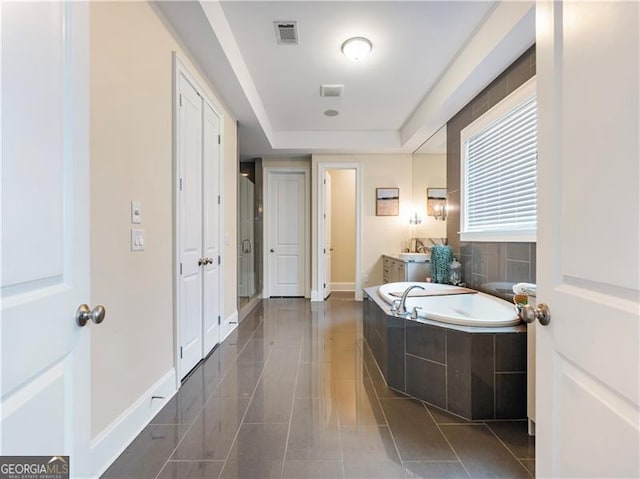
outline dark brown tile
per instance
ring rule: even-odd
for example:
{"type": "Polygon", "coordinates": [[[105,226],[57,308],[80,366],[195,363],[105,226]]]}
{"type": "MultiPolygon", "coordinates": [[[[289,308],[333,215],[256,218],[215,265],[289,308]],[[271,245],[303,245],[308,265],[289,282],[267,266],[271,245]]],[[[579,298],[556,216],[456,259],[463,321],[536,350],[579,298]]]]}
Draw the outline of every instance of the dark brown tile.
{"type": "Polygon", "coordinates": [[[150,424],[191,424],[200,412],[213,389],[208,387],[203,376],[204,369],[201,364],[182,385],[178,391],[157,414],[152,420],[150,424]]]}
{"type": "Polygon", "coordinates": [[[521,459],[520,461],[528,471],[529,472],[531,477],[536,477],[535,474],[535,460],[533,459],[521,459]]]}
{"type": "Polygon", "coordinates": [[[286,460],[341,460],[342,456],[340,445],[340,435],[335,404],[329,399],[307,398],[297,398],[295,402],[287,449],[286,460]]]}
{"type": "Polygon", "coordinates": [[[341,461],[285,461],[283,479],[343,479],[343,467],[341,461]]]}
{"type": "Polygon", "coordinates": [[[472,422],[466,419],[465,419],[433,406],[426,404],[424,405],[430,413],[432,417],[437,424],[465,424],[472,422]]]}
{"type": "Polygon", "coordinates": [[[408,355],[406,357],[406,391],[409,395],[440,407],[446,407],[446,366],[408,355]]]}
{"type": "Polygon", "coordinates": [[[455,426],[440,426],[443,432],[449,441],[472,478],[479,477],[507,478],[512,479],[530,477],[527,471],[500,442],[485,425],[457,425],[455,426]]]}
{"type": "Polygon", "coordinates": [[[527,420],[522,421],[495,421],[487,422],[488,426],[511,451],[518,459],[535,459],[535,437],[528,434],[527,427],[527,420]]]}
{"type": "Polygon", "coordinates": [[[462,465],[459,461],[453,462],[432,462],[410,461],[405,461],[404,464],[407,478],[426,479],[460,479],[469,477],[462,465]]]}
{"type": "Polygon", "coordinates": [[[496,372],[526,372],[527,366],[527,334],[496,334],[496,372]]]}
{"type": "Polygon", "coordinates": [[[218,479],[224,465],[224,461],[169,461],[162,470],[157,479],[218,479]]]}
{"type": "Polygon", "coordinates": [[[489,87],[487,88],[488,92],[489,108],[493,107],[503,99],[506,97],[507,91],[506,79],[503,75],[491,83],[489,87]]]}
{"type": "Polygon", "coordinates": [[[247,341],[247,343],[239,355],[237,359],[238,362],[266,362],[271,346],[260,339],[252,339],[247,341]]]}
{"type": "Polygon", "coordinates": [[[296,398],[320,398],[332,395],[334,386],[331,375],[331,363],[305,363],[299,365],[295,395],[296,398]]]}
{"type": "Polygon", "coordinates": [[[471,370],[469,359],[471,356],[471,335],[464,333],[451,330],[447,330],[447,388],[448,392],[446,409],[459,415],[467,418],[471,418],[471,370]]]}
{"type": "Polygon", "coordinates": [[[222,397],[224,398],[212,398],[198,417],[173,455],[171,459],[180,460],[224,460],[230,449],[248,405],[250,399],[246,398],[222,397]]]}
{"type": "Polygon", "coordinates": [[[522,242],[511,242],[507,244],[507,259],[512,260],[524,261],[529,262],[530,260],[530,243],[522,242]]]}
{"type": "Polygon", "coordinates": [[[490,283],[495,283],[504,282],[506,278],[506,243],[494,243],[487,243],[487,278],[490,283]]]}
{"type": "Polygon", "coordinates": [[[529,262],[511,260],[507,260],[507,276],[506,280],[511,283],[528,282],[530,277],[529,262]]]}
{"type": "Polygon", "coordinates": [[[487,276],[487,250],[486,243],[474,242],[472,245],[472,272],[474,275],[478,275],[487,276]]]}
{"type": "Polygon", "coordinates": [[[382,399],[381,403],[402,460],[420,460],[437,461],[456,460],[455,456],[428,412],[420,402],[412,399],[382,399]]]}
{"type": "Polygon", "coordinates": [[[371,479],[378,478],[391,479],[404,477],[403,467],[394,445],[391,435],[387,427],[373,426],[362,426],[341,428],[341,437],[344,454],[344,464],[345,478],[371,479]]]}
{"type": "Polygon", "coordinates": [[[471,366],[471,419],[495,419],[494,368],[494,335],[490,334],[471,334],[472,340],[471,356],[469,359],[471,366]]]}
{"type": "Polygon", "coordinates": [[[287,436],[288,424],[243,424],[240,428],[238,435],[224,467],[221,478],[253,479],[258,478],[281,478],[287,436]]]}
{"type": "Polygon", "coordinates": [[[141,432],[101,477],[105,479],[129,479],[133,478],[140,479],[153,479],[160,471],[169,457],[184,435],[188,427],[177,425],[149,425],[141,432]]]}
{"type": "Polygon", "coordinates": [[[335,386],[339,420],[341,426],[372,425],[387,425],[378,401],[373,385],[369,379],[345,379],[335,381],[335,386]]]}
{"type": "Polygon", "coordinates": [[[527,384],[527,378],[526,373],[498,373],[496,376],[496,419],[522,419],[526,418],[527,397],[526,398],[527,384]]]}
{"type": "Polygon", "coordinates": [[[276,380],[271,381],[263,377],[257,387],[250,404],[246,415],[244,419],[245,423],[288,423],[290,419],[293,403],[293,399],[295,383],[290,381],[277,382],[276,380]]]}
{"type": "Polygon", "coordinates": [[[412,321],[406,322],[406,352],[413,355],[441,363],[445,363],[445,331],[444,329],[421,323],[412,321]]]}

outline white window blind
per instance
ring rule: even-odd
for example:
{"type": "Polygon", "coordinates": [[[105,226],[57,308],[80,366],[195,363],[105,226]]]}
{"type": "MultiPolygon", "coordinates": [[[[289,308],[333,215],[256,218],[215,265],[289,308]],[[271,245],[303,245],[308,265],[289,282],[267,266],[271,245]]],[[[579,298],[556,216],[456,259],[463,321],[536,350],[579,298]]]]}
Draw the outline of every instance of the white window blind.
{"type": "MultiPolygon", "coordinates": [[[[473,133],[463,140],[464,202],[462,233],[503,233],[506,235],[528,233],[535,235],[537,216],[536,181],[537,161],[537,113],[536,96],[530,96],[478,132],[473,133]]],[[[511,239],[497,237],[493,234],[492,240],[511,239]]]]}

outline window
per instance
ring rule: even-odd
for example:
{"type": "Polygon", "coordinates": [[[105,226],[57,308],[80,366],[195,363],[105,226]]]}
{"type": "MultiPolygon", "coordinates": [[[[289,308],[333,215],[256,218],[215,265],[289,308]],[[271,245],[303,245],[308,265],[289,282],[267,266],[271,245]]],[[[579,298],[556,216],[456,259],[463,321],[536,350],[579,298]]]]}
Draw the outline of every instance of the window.
{"type": "Polygon", "coordinates": [[[537,175],[537,107],[535,91],[535,80],[533,78],[461,132],[462,189],[461,214],[461,241],[535,241],[537,217],[536,179],[537,175]]]}

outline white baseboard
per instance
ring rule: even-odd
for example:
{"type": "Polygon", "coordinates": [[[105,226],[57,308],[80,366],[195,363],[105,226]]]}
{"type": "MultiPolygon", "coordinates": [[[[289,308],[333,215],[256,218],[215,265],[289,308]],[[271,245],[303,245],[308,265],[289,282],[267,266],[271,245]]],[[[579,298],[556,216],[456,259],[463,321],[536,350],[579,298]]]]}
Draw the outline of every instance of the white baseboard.
{"type": "Polygon", "coordinates": [[[355,291],[355,283],[353,282],[332,282],[331,285],[331,291],[342,292],[350,292],[355,291]]]}
{"type": "Polygon", "coordinates": [[[321,293],[316,290],[312,290],[311,293],[310,301],[315,302],[319,302],[324,301],[324,298],[321,293]]]}
{"type": "Polygon", "coordinates": [[[238,311],[234,310],[228,317],[224,319],[221,325],[220,336],[220,344],[228,337],[231,332],[237,328],[238,324],[238,311]]]}
{"type": "Polygon", "coordinates": [[[172,368],[144,393],[115,420],[91,441],[91,453],[92,471],[96,472],[95,478],[101,476],[106,470],[153,418],[159,411],[173,396],[176,392],[176,370],[172,368]],[[151,399],[153,396],[161,396],[165,399],[151,399]]]}

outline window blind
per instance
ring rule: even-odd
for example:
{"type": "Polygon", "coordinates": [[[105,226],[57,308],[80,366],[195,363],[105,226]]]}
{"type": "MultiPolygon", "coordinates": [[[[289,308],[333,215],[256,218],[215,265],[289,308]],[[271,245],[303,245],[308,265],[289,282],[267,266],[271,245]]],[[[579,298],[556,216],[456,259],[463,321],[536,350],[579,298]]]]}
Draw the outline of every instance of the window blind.
{"type": "Polygon", "coordinates": [[[465,143],[465,162],[466,166],[465,185],[465,223],[463,228],[464,232],[502,232],[535,231],[537,218],[536,178],[537,166],[537,105],[535,95],[521,104],[483,130],[467,139],[465,143]]]}

